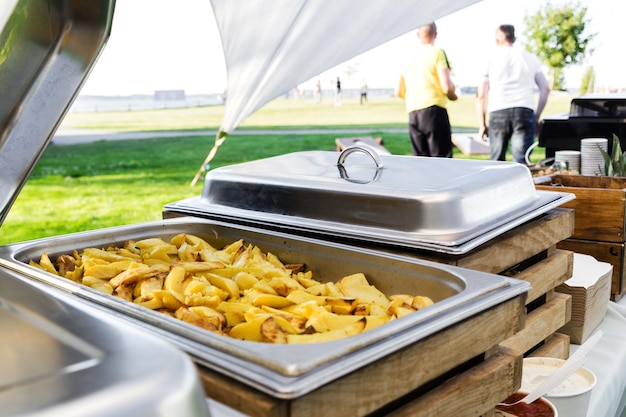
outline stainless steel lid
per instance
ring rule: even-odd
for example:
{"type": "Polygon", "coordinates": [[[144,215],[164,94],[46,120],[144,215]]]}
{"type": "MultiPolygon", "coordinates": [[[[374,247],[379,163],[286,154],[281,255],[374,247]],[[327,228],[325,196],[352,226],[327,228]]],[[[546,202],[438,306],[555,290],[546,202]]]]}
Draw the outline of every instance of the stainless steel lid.
{"type": "Polygon", "coordinates": [[[71,104],[101,51],[110,33],[115,0],[51,0],[44,2],[33,0],[4,0],[0,10],[0,84],[2,88],[0,103],[0,166],[2,170],[2,180],[0,184],[0,225],[4,220],[10,208],[71,104]]]}
{"type": "Polygon", "coordinates": [[[568,193],[537,191],[528,168],[520,164],[508,162],[385,155],[380,155],[361,144],[341,153],[322,151],[299,152],[215,169],[207,173],[202,196],[166,205],[164,209],[195,215],[209,214],[226,219],[238,219],[333,236],[452,253],[462,253],[575,197],[568,193]]]}

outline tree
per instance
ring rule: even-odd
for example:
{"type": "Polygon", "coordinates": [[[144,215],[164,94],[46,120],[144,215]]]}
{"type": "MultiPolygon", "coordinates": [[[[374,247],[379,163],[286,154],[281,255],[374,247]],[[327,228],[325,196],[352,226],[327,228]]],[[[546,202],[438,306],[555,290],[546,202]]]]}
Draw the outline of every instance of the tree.
{"type": "Polygon", "coordinates": [[[551,69],[552,89],[563,89],[563,79],[562,72],[565,67],[581,63],[585,57],[593,52],[589,45],[597,33],[588,33],[587,27],[590,20],[586,18],[587,8],[582,6],[578,3],[569,4],[557,7],[548,2],[544,7],[533,14],[523,17],[526,28],[524,33],[528,40],[525,48],[537,55],[542,62],[551,69]]]}

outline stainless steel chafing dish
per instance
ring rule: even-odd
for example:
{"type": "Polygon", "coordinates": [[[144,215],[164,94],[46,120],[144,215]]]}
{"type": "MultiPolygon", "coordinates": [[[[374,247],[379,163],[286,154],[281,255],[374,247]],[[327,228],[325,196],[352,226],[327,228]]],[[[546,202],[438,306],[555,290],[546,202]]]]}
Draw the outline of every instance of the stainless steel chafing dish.
{"type": "Polygon", "coordinates": [[[364,144],[346,148],[342,153],[319,151],[299,152],[220,168],[207,172],[202,195],[165,205],[164,216],[169,217],[181,214],[243,222],[334,239],[339,238],[454,254],[463,254],[505,232],[574,198],[573,194],[536,190],[529,170],[524,165],[505,162],[388,155],[379,155],[364,144]]]}
{"type": "Polygon", "coordinates": [[[211,220],[180,218],[156,222],[105,229],[21,243],[0,247],[0,265],[73,294],[89,302],[103,306],[181,347],[203,365],[279,398],[293,398],[304,394],[451,325],[528,291],[529,283],[500,276],[347,246],[341,244],[211,220]],[[218,335],[59,277],[41,271],[26,264],[29,259],[38,259],[44,250],[52,256],[87,247],[101,247],[126,241],[158,236],[165,239],[180,233],[191,233],[204,237],[217,248],[235,240],[242,239],[276,255],[287,263],[305,262],[315,276],[335,278],[362,271],[372,284],[387,294],[402,293],[427,295],[435,301],[434,305],[356,336],[333,342],[305,345],[279,345],[242,341],[218,335]]]}

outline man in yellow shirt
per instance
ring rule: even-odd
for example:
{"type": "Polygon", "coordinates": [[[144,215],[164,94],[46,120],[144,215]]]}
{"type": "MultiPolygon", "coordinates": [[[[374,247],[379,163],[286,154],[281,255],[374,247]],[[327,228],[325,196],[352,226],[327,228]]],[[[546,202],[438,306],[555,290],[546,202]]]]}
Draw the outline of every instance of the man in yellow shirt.
{"type": "Polygon", "coordinates": [[[404,99],[409,117],[409,131],[413,153],[415,156],[452,157],[451,127],[446,107],[448,100],[456,100],[455,86],[450,77],[450,66],[445,52],[434,45],[437,34],[436,23],[430,23],[419,28],[417,33],[418,45],[410,53],[401,69],[401,77],[398,96],[404,99]]]}

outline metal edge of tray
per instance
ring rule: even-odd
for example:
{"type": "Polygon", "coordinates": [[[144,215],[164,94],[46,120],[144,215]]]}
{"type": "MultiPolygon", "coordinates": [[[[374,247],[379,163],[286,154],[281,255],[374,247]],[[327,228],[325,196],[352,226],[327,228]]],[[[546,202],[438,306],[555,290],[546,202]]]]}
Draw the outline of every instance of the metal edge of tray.
{"type": "Polygon", "coordinates": [[[77,283],[43,272],[16,259],[15,255],[38,245],[53,247],[56,239],[72,240],[76,248],[105,240],[112,243],[131,238],[153,237],[168,231],[167,226],[177,226],[191,233],[197,225],[233,228],[266,236],[266,230],[195,218],[178,218],[154,222],[124,226],[26,242],[0,247],[0,265],[56,287],[99,305],[110,313],[155,332],[184,349],[198,361],[210,368],[253,386],[272,395],[290,398],[304,393],[420,339],[439,330],[443,323],[449,325],[489,306],[528,291],[526,284],[503,277],[398,255],[384,254],[380,252],[285,234],[273,233],[270,237],[280,239],[294,239],[323,246],[334,251],[342,251],[365,257],[377,256],[412,265],[431,267],[457,275],[462,271],[468,286],[476,279],[484,279],[487,275],[495,280],[484,291],[464,300],[462,295],[436,303],[430,311],[426,309],[354,337],[348,345],[345,340],[307,346],[305,357],[309,360],[303,362],[302,350],[295,346],[279,346],[240,341],[217,335],[180,321],[99,292],[77,283]],[[285,374],[285,367],[296,374],[285,374]]]}
{"type": "Polygon", "coordinates": [[[488,224],[482,224],[481,228],[461,235],[441,233],[435,238],[431,235],[424,235],[377,228],[362,227],[358,225],[347,225],[334,222],[273,214],[204,203],[199,196],[193,197],[165,205],[163,210],[186,215],[209,218],[233,222],[241,222],[262,227],[278,228],[288,230],[293,233],[304,232],[314,235],[347,239],[355,241],[366,241],[370,243],[379,243],[399,247],[425,250],[453,255],[462,255],[498,236],[563,204],[574,199],[575,195],[571,193],[537,190],[538,198],[526,210],[496,219],[488,224]]]}

